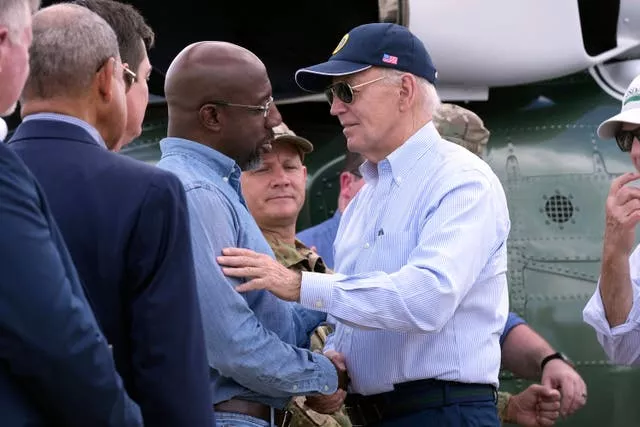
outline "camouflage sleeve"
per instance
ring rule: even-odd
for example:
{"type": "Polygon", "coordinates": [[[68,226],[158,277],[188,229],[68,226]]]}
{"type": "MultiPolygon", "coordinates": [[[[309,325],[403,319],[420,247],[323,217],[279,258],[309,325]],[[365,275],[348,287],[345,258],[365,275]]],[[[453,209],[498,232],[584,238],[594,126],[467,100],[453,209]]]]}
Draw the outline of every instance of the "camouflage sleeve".
{"type": "Polygon", "coordinates": [[[328,335],[329,335],[333,332],[330,326],[326,325],[322,325],[317,328],[314,332],[311,337],[311,341],[310,350],[319,353],[323,353],[323,349],[328,335]]]}
{"type": "Polygon", "coordinates": [[[498,392],[497,409],[499,418],[502,423],[510,421],[507,418],[507,411],[508,403],[512,395],[506,392],[498,392]]]}

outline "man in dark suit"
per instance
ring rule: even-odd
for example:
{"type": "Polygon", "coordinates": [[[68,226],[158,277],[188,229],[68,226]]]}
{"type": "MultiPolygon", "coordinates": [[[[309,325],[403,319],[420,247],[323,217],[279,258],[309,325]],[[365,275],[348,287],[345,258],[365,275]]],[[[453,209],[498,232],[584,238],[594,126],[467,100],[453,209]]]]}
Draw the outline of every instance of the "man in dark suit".
{"type": "Polygon", "coordinates": [[[22,122],[9,144],[27,164],[43,187],[106,338],[113,347],[115,361],[128,393],[140,406],[145,424],[152,426],[212,426],[212,410],[201,320],[196,290],[187,209],[180,181],[173,174],[106,150],[122,138],[127,118],[124,75],[130,72],[121,62],[115,33],[101,17],[83,6],[58,4],[42,10],[34,20],[30,63],[31,71],[22,96],[22,122]]]}
{"type": "MultiPolygon", "coordinates": [[[[0,142],[0,316],[0,423],[3,427],[42,426],[142,426],[139,408],[127,395],[117,372],[109,349],[85,297],[74,266],[39,185],[20,159],[0,142]]],[[[0,13],[0,82],[0,116],[12,113],[28,72],[28,51],[31,40],[31,13],[39,8],[38,0],[4,0],[0,13]]]]}

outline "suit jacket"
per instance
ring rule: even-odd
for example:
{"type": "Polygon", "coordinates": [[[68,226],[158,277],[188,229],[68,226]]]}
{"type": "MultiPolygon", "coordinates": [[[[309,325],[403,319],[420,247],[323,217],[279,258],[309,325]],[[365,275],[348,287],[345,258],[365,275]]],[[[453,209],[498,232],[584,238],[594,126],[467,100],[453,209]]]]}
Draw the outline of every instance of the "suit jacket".
{"type": "Polygon", "coordinates": [[[185,194],[178,178],[168,172],[125,156],[110,152],[80,126],[62,121],[34,119],[21,123],[8,144],[25,162],[43,187],[101,327],[113,350],[117,369],[123,379],[127,392],[140,406],[145,424],[152,426],[211,426],[213,411],[200,311],[197,296],[185,194]]]}
{"type": "Polygon", "coordinates": [[[0,425],[5,427],[68,426],[140,426],[142,422],[139,409],[125,393],[121,378],[117,374],[110,351],[87,302],[69,254],[47,204],[46,199],[35,179],[19,158],[0,142],[0,425]]]}

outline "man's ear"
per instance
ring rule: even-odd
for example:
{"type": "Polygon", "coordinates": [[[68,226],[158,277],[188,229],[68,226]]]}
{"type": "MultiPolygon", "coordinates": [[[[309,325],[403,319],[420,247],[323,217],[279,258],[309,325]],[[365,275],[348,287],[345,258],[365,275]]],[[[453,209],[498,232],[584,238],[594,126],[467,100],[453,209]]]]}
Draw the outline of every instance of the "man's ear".
{"type": "Polygon", "coordinates": [[[406,111],[415,101],[419,84],[416,78],[412,75],[408,73],[402,74],[400,89],[400,111],[406,111]]]}
{"type": "Polygon", "coordinates": [[[114,57],[108,59],[98,71],[97,71],[94,82],[101,97],[107,103],[111,101],[113,97],[113,80],[115,71],[116,63],[114,57]]]}
{"type": "Polygon", "coordinates": [[[200,108],[199,113],[199,119],[202,125],[206,128],[213,131],[218,132],[221,130],[224,121],[224,117],[221,113],[221,111],[216,105],[212,104],[205,104],[200,108]]]}
{"type": "Polygon", "coordinates": [[[354,176],[350,173],[345,171],[340,174],[339,178],[340,184],[340,193],[342,193],[346,190],[348,191],[350,184],[354,181],[354,176]]]}

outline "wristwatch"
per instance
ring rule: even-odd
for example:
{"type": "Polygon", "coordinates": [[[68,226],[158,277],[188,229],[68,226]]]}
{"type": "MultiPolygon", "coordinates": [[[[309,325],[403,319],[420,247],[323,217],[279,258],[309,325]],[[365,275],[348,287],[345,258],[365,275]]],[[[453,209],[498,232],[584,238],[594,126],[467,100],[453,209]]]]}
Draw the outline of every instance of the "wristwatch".
{"type": "Polygon", "coordinates": [[[556,352],[544,358],[541,363],[541,372],[543,371],[546,364],[550,361],[555,359],[559,359],[563,361],[569,365],[573,367],[573,363],[572,362],[567,356],[560,352],[556,352]]]}

